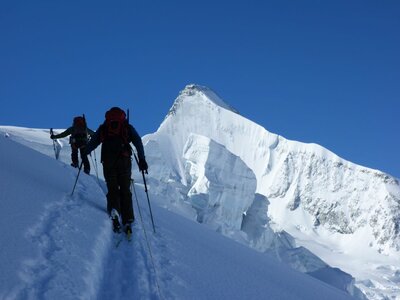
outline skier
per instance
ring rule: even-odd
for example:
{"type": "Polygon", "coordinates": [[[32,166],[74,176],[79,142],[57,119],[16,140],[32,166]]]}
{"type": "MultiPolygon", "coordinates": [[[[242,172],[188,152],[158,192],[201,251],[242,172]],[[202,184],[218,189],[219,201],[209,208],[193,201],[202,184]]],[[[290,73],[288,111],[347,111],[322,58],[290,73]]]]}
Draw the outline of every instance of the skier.
{"type": "Polygon", "coordinates": [[[108,191],[107,196],[107,212],[112,220],[114,232],[120,232],[121,228],[120,215],[124,232],[129,236],[132,232],[131,225],[134,221],[134,216],[132,200],[132,195],[130,189],[131,180],[132,150],[130,143],[132,142],[138,153],[140,171],[147,171],[148,167],[145,157],[144,150],[141,138],[133,126],[129,124],[124,111],[118,107],[114,107],[105,113],[105,121],[97,130],[92,137],[86,148],[86,155],[93,151],[102,142],[101,157],[101,161],[103,165],[103,171],[107,186],[108,191]]]}
{"type": "Polygon", "coordinates": [[[72,126],[67,129],[63,132],[55,135],[51,133],[50,137],[52,140],[70,136],[69,140],[71,147],[71,159],[72,161],[71,166],[75,167],[75,168],[79,167],[78,152],[80,150],[81,159],[83,163],[85,173],[88,174],[90,173],[90,164],[88,159],[86,153],[85,149],[88,142],[88,136],[95,134],[92,130],[87,127],[86,121],[84,116],[78,116],[74,117],[72,126]]]}

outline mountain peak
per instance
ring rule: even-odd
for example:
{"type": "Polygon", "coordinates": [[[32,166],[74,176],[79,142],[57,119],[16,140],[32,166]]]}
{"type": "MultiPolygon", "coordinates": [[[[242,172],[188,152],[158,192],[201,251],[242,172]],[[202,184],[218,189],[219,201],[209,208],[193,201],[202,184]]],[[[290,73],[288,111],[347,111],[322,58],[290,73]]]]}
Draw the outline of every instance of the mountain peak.
{"type": "Polygon", "coordinates": [[[235,113],[239,114],[238,111],[233,108],[229,105],[224,102],[214,91],[207,87],[195,84],[188,84],[179,94],[169,112],[167,116],[174,115],[177,110],[183,102],[189,98],[192,99],[197,99],[194,101],[202,101],[206,102],[211,103],[220,107],[231,111],[235,113]]]}

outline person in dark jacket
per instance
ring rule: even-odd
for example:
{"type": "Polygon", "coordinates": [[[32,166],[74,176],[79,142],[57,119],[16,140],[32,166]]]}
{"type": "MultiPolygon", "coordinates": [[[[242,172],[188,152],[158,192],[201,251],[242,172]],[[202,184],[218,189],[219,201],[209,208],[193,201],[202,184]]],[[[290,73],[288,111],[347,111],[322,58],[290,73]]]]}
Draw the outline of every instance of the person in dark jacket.
{"type": "Polygon", "coordinates": [[[81,116],[78,116],[73,119],[73,125],[60,134],[51,134],[50,139],[57,139],[66,137],[70,135],[71,155],[71,159],[72,161],[71,166],[75,167],[75,168],[79,167],[78,151],[80,152],[81,158],[84,168],[84,172],[89,175],[90,171],[90,164],[85,151],[89,136],[93,135],[95,132],[88,128],[86,122],[85,118],[81,116]]]}
{"type": "Polygon", "coordinates": [[[86,148],[87,155],[102,143],[101,156],[101,161],[103,165],[103,171],[107,186],[108,191],[107,196],[107,209],[113,224],[113,230],[119,233],[121,228],[120,219],[122,220],[123,229],[126,234],[131,234],[132,230],[131,225],[134,221],[134,214],[130,187],[131,183],[132,153],[131,142],[136,147],[139,160],[139,167],[140,171],[147,171],[148,167],[141,138],[133,126],[128,123],[125,112],[118,107],[114,107],[105,113],[105,121],[99,127],[92,137],[86,148]]]}

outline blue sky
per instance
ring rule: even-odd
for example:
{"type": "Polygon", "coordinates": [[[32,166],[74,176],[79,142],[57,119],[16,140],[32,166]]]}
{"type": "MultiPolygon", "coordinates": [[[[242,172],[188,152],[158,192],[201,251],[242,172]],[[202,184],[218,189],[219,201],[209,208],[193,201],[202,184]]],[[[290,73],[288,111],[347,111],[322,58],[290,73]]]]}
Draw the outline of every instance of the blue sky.
{"type": "Polygon", "coordinates": [[[142,136],[157,129],[180,90],[190,83],[208,86],[244,116],[289,139],[320,144],[346,159],[400,177],[399,153],[400,71],[400,1],[394,1],[199,1],[149,0],[133,1],[8,1],[0,0],[0,99],[1,103],[0,124],[42,128],[64,128],[70,125],[73,116],[86,113],[90,127],[96,128],[102,120],[106,110],[115,105],[130,109],[132,122],[142,136]]]}

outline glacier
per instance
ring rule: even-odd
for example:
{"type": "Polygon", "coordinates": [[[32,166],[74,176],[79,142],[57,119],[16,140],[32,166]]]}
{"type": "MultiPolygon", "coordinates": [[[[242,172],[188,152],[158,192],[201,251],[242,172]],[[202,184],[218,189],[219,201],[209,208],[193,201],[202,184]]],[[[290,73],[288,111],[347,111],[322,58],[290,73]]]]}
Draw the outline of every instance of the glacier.
{"type": "Polygon", "coordinates": [[[208,87],[191,84],[181,91],[156,133],[144,136],[146,154],[152,165],[152,187],[154,191],[165,195],[165,205],[225,235],[262,252],[271,253],[294,268],[317,277],[327,272],[337,274],[336,284],[356,296],[359,288],[371,299],[383,299],[388,295],[400,299],[400,290],[397,285],[400,266],[398,255],[400,248],[400,188],[398,180],[385,173],[346,161],[320,145],[291,141],[271,132],[242,116],[208,87]],[[360,251],[369,254],[349,266],[348,261],[360,256],[360,251]],[[381,277],[378,266],[381,262],[385,267],[381,277]],[[370,280],[372,272],[374,279],[370,280]]]}

